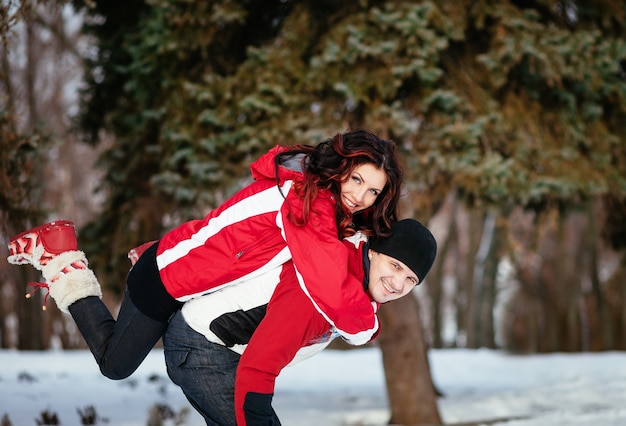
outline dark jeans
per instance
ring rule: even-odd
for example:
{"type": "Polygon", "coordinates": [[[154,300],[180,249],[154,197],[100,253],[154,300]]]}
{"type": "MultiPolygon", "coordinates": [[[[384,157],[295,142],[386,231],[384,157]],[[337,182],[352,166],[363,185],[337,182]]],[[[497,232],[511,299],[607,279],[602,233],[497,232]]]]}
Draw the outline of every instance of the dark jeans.
{"type": "Polygon", "coordinates": [[[209,426],[217,425],[222,426],[235,425],[234,396],[235,375],[240,355],[221,345],[209,342],[204,335],[198,333],[188,326],[179,310],[171,319],[163,339],[165,359],[168,374],[172,381],[182,388],[185,395],[194,408],[202,415],[209,426]]]}
{"type": "Polygon", "coordinates": [[[69,306],[69,311],[86,341],[104,376],[116,380],[126,378],[134,372],[161,337],[167,328],[169,318],[181,305],[165,292],[156,264],[156,244],[144,253],[129,273],[126,292],[116,321],[102,301],[98,297],[92,296],[81,299],[69,306]]]}
{"type": "Polygon", "coordinates": [[[92,296],[82,299],[70,305],[69,310],[94,357],[103,375],[114,380],[124,379],[134,372],[152,349],[167,328],[167,322],[156,321],[142,314],[135,306],[126,293],[116,322],[113,318],[105,305],[98,297],[92,296]]]}

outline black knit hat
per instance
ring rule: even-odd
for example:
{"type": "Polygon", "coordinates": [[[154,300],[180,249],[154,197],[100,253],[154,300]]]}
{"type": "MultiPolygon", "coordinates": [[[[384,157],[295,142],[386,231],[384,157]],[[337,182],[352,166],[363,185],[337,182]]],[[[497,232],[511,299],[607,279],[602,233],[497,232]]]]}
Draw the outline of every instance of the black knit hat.
{"type": "Polygon", "coordinates": [[[375,251],[392,257],[400,261],[410,268],[419,278],[419,283],[423,282],[436,257],[437,245],[436,241],[432,234],[426,227],[416,220],[412,219],[404,219],[393,224],[392,229],[392,235],[388,237],[372,238],[369,248],[375,251]]]}

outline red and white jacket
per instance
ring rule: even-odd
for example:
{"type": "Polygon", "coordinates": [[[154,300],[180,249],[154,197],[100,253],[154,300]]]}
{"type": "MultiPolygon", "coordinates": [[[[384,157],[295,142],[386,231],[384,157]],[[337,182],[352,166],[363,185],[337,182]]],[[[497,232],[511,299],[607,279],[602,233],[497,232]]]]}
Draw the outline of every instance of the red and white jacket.
{"type": "MultiPolygon", "coordinates": [[[[184,304],[182,311],[185,320],[189,326],[206,337],[209,341],[226,346],[242,355],[237,370],[235,381],[235,414],[238,425],[255,424],[270,424],[272,417],[271,398],[274,394],[275,380],[284,367],[307,358],[324,349],[337,334],[335,328],[316,310],[300,287],[292,262],[288,262],[253,279],[192,300],[184,304]]],[[[364,288],[363,248],[364,239],[356,236],[344,241],[349,253],[349,273],[359,281],[350,283],[355,286],[355,290],[369,298],[364,288]]]]}
{"type": "Polygon", "coordinates": [[[291,190],[294,183],[303,179],[302,171],[278,167],[278,186],[274,157],[289,148],[276,146],[251,165],[252,176],[255,180],[202,219],[187,222],[169,232],[160,240],[157,253],[157,263],[163,283],[170,294],[179,301],[186,301],[204,294],[257,277],[291,260],[300,287],[313,307],[349,343],[359,345],[368,342],[380,327],[375,313],[376,307],[362,289],[362,283],[348,272],[349,249],[339,240],[335,216],[335,197],[327,190],[321,190],[312,204],[308,222],[301,226],[294,224],[288,217],[290,212],[297,218],[302,212],[302,200],[291,190]]]}

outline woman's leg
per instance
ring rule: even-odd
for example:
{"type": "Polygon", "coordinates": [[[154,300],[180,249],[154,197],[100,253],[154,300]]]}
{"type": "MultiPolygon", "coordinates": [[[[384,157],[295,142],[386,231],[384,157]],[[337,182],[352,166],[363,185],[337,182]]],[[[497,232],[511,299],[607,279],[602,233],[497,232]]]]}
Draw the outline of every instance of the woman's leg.
{"type": "Polygon", "coordinates": [[[180,310],[171,319],[167,330],[163,338],[165,359],[168,373],[172,381],[181,387],[185,395],[192,405],[204,418],[207,424],[211,426],[215,425],[224,426],[235,425],[234,396],[235,373],[240,359],[240,355],[221,345],[209,342],[204,335],[198,333],[188,326],[183,317],[180,310]]]}
{"type": "Polygon", "coordinates": [[[169,318],[181,305],[167,293],[161,281],[156,261],[156,243],[143,253],[128,274],[127,286],[117,319],[115,321],[101,300],[95,296],[81,299],[69,306],[69,310],[95,358],[103,375],[114,380],[126,378],[134,372],[161,337],[166,330],[169,318]]]}
{"type": "Polygon", "coordinates": [[[131,375],[138,367],[161,337],[167,327],[167,321],[158,321],[143,314],[137,309],[126,292],[116,322],[102,301],[97,297],[89,297],[81,299],[69,306],[69,310],[80,331],[88,345],[103,375],[114,380],[122,379],[131,375]]]}

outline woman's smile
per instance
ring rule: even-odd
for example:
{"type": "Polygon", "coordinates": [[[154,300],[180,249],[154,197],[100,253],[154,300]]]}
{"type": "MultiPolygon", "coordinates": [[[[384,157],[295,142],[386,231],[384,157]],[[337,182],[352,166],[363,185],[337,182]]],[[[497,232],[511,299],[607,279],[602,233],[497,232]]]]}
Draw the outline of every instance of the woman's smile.
{"type": "Polygon", "coordinates": [[[352,213],[366,209],[374,204],[378,196],[383,190],[387,182],[387,177],[385,172],[370,163],[367,163],[356,166],[341,184],[341,199],[344,206],[352,213]]]}

